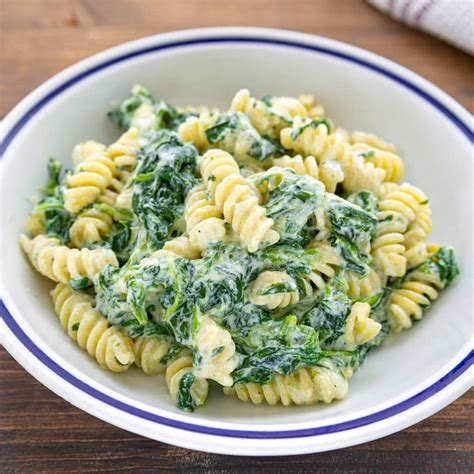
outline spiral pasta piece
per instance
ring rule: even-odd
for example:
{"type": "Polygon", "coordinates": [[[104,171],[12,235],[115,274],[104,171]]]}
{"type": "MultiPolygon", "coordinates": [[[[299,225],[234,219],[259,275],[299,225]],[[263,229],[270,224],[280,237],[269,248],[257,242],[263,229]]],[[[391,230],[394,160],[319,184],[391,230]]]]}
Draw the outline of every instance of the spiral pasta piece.
{"type": "Polygon", "coordinates": [[[353,151],[340,133],[330,134],[327,125],[321,122],[309,120],[303,121],[296,118],[292,127],[283,129],[281,133],[281,142],[284,147],[306,156],[311,155],[315,157],[319,163],[329,160],[336,160],[341,164],[344,175],[343,187],[346,192],[350,193],[367,190],[379,195],[381,186],[386,174],[385,170],[376,167],[353,151]]]}
{"type": "Polygon", "coordinates": [[[108,322],[93,306],[93,299],[88,295],[74,291],[69,285],[59,282],[51,293],[56,312],[64,329],[73,340],[91,356],[95,358],[100,366],[115,372],[122,372],[128,369],[134,361],[133,343],[129,337],[124,334],[115,326],[109,326],[108,322]]]}
{"type": "Polygon", "coordinates": [[[75,247],[82,248],[92,243],[101,241],[102,239],[112,228],[113,220],[108,214],[93,208],[84,211],[77,217],[69,231],[70,240],[75,247]]]}
{"type": "Polygon", "coordinates": [[[242,89],[236,93],[231,104],[231,110],[235,112],[243,112],[249,119],[254,128],[262,135],[274,138],[278,138],[281,130],[290,124],[293,116],[300,115],[306,115],[306,109],[297,99],[288,97],[272,97],[270,100],[271,106],[269,107],[265,102],[256,99],[250,96],[250,92],[246,89],[242,89]]]}
{"type": "Polygon", "coordinates": [[[349,140],[351,144],[365,144],[377,149],[386,151],[394,153],[396,150],[395,146],[391,143],[387,142],[383,140],[379,137],[373,134],[357,130],[349,135],[349,140]]]}
{"type": "Polygon", "coordinates": [[[431,233],[432,229],[431,211],[428,204],[428,200],[425,194],[419,189],[409,185],[403,185],[407,187],[410,186],[413,195],[418,202],[419,206],[415,214],[415,218],[408,226],[407,232],[405,234],[405,256],[407,259],[407,264],[408,268],[412,268],[418,266],[428,257],[429,253],[427,240],[431,233]]]}
{"type": "Polygon", "coordinates": [[[235,351],[236,351],[235,344],[229,332],[216,323],[213,319],[205,315],[200,315],[199,320],[199,329],[194,339],[195,350],[199,352],[199,363],[194,368],[193,373],[198,378],[211,379],[224,386],[230,386],[234,383],[231,373],[236,369],[238,362],[235,351]]]}
{"type": "Polygon", "coordinates": [[[236,395],[240,400],[257,404],[265,402],[272,406],[280,403],[285,406],[293,404],[299,405],[320,402],[329,403],[336,399],[341,399],[346,396],[348,389],[348,383],[345,377],[338,372],[324,367],[304,367],[297,370],[292,374],[288,375],[275,374],[272,380],[265,384],[248,383],[242,384],[238,384],[231,388],[224,388],[225,395],[236,395]]]}
{"type": "Polygon", "coordinates": [[[444,286],[438,276],[434,274],[415,270],[408,277],[401,287],[393,292],[389,300],[389,316],[388,320],[393,331],[399,332],[412,326],[412,319],[418,320],[422,318],[424,310],[430,306],[432,301],[437,299],[440,291],[444,286]]]}
{"type": "Polygon", "coordinates": [[[344,174],[341,166],[339,162],[332,160],[328,160],[324,161],[318,166],[317,160],[311,155],[304,158],[300,155],[293,156],[295,157],[285,156],[272,160],[274,166],[277,166],[283,168],[289,168],[295,171],[299,175],[308,175],[321,181],[325,186],[326,191],[333,193],[336,190],[337,184],[344,180],[344,174]]]}
{"type": "Polygon", "coordinates": [[[240,173],[237,163],[231,155],[221,150],[209,150],[202,158],[200,166],[203,179],[216,204],[217,208],[223,213],[225,221],[229,223],[240,238],[243,245],[247,247],[250,252],[255,252],[262,243],[270,245],[278,241],[280,235],[272,229],[273,221],[265,216],[265,209],[258,204],[258,199],[250,187],[240,173]]]}
{"type": "Polygon", "coordinates": [[[156,375],[165,372],[167,364],[166,361],[166,357],[174,346],[173,342],[170,337],[162,336],[147,336],[143,335],[134,340],[133,347],[135,359],[135,364],[143,370],[147,375],[156,375]]]}
{"type": "Polygon", "coordinates": [[[106,146],[102,143],[95,141],[91,140],[81,143],[77,144],[73,149],[72,154],[72,161],[76,167],[86,159],[96,154],[106,152],[106,146]]]}
{"type": "Polygon", "coordinates": [[[92,281],[106,265],[118,266],[118,261],[113,251],[109,249],[95,249],[91,250],[84,248],[80,250],[76,249],[71,249],[65,246],[61,246],[58,240],[44,235],[39,235],[33,239],[29,239],[26,235],[21,235],[19,240],[22,248],[28,256],[31,263],[41,274],[56,282],[67,283],[72,279],[88,277],[92,281]]]}
{"type": "Polygon", "coordinates": [[[109,185],[101,194],[96,201],[107,204],[111,206],[120,207],[116,205],[120,202],[122,206],[132,206],[133,188],[127,187],[130,185],[131,173],[125,170],[118,173],[117,177],[113,178],[109,185]]]}
{"type": "Polygon", "coordinates": [[[423,262],[428,256],[426,240],[431,232],[432,225],[431,220],[431,212],[428,205],[428,201],[424,193],[416,187],[405,183],[387,188],[388,192],[379,203],[380,212],[378,214],[379,223],[378,230],[378,237],[372,244],[374,262],[378,265],[390,276],[402,276],[406,271],[406,267],[411,268],[423,262]],[[394,268],[390,269],[390,264],[383,260],[394,258],[398,262],[405,262],[399,264],[398,270],[394,268]],[[393,257],[394,253],[398,257],[393,257]]]}
{"type": "Polygon", "coordinates": [[[274,96],[270,98],[271,108],[275,110],[292,118],[297,117],[305,117],[308,115],[308,111],[305,105],[300,101],[301,95],[299,98],[280,96],[274,96]]]}
{"type": "Polygon", "coordinates": [[[37,211],[33,210],[30,214],[27,219],[26,226],[27,231],[34,237],[40,234],[47,233],[43,225],[44,218],[45,216],[44,211],[37,211]]]}
{"type": "Polygon", "coordinates": [[[406,272],[407,264],[407,260],[405,256],[404,236],[404,232],[406,228],[406,222],[398,215],[389,211],[380,211],[378,215],[377,235],[372,244],[372,255],[374,265],[382,271],[386,276],[403,276],[406,272]]]}
{"type": "Polygon", "coordinates": [[[382,325],[369,317],[371,309],[370,304],[359,302],[357,302],[352,305],[351,311],[346,320],[344,336],[346,344],[350,347],[356,347],[366,343],[378,335],[381,329],[382,325]]]}
{"type": "Polygon", "coordinates": [[[220,113],[219,109],[211,107],[200,105],[201,106],[186,105],[188,106],[180,107],[176,107],[177,112],[183,114],[190,114],[188,113],[199,115],[203,113],[207,113],[211,115],[214,114],[218,114],[220,113]]]}
{"type": "Polygon", "coordinates": [[[172,252],[181,257],[191,260],[199,258],[201,255],[200,248],[194,247],[188,236],[183,235],[166,242],[163,247],[163,250],[172,252]]]}
{"type": "Polygon", "coordinates": [[[374,265],[381,269],[388,276],[402,276],[406,273],[407,265],[405,234],[409,226],[420,212],[419,200],[420,202],[419,190],[413,186],[405,184],[390,188],[388,193],[379,202],[379,211],[377,214],[378,221],[376,238],[372,243],[372,253],[374,265]]]}
{"type": "Polygon", "coordinates": [[[212,126],[218,118],[216,114],[203,113],[198,117],[189,117],[178,127],[178,133],[182,141],[186,143],[191,141],[201,153],[208,149],[210,145],[206,135],[206,130],[212,126]]]}
{"type": "Polygon", "coordinates": [[[133,198],[133,190],[132,186],[127,188],[123,189],[117,196],[115,200],[115,205],[117,208],[124,209],[130,209],[132,208],[133,198]]]}
{"type": "Polygon", "coordinates": [[[348,293],[351,298],[355,299],[368,297],[380,292],[385,284],[385,278],[381,277],[378,272],[371,268],[369,268],[368,274],[361,278],[359,275],[350,270],[346,272],[345,276],[348,287],[348,293]]]}
{"type": "Polygon", "coordinates": [[[156,117],[152,103],[145,102],[137,108],[134,112],[130,123],[131,127],[136,128],[139,133],[144,133],[155,129],[156,123],[156,117]]]}
{"type": "Polygon", "coordinates": [[[98,153],[88,157],[78,165],[75,173],[66,178],[67,184],[67,189],[65,189],[63,194],[65,207],[69,212],[76,213],[86,206],[95,202],[102,192],[111,184],[113,179],[117,174],[116,167],[112,159],[108,157],[106,153],[98,153]]]}
{"type": "Polygon", "coordinates": [[[311,295],[316,290],[323,288],[328,280],[332,279],[336,274],[337,269],[342,263],[340,258],[336,250],[328,244],[324,243],[315,243],[310,246],[318,251],[317,258],[313,264],[310,274],[304,277],[305,289],[306,295],[311,295]]]}
{"type": "Polygon", "coordinates": [[[322,104],[318,103],[313,95],[309,94],[303,94],[298,96],[298,101],[304,106],[306,110],[306,114],[300,116],[304,117],[305,116],[318,119],[325,117],[326,115],[324,108],[322,104]]]}
{"type": "Polygon", "coordinates": [[[185,216],[186,226],[191,244],[202,251],[211,243],[219,242],[224,240],[226,233],[224,220],[222,218],[222,212],[218,209],[213,200],[208,198],[207,190],[202,184],[193,188],[189,193],[185,205],[185,216]]]}
{"type": "MultiPolygon", "coordinates": [[[[191,355],[183,350],[182,355],[173,360],[167,367],[165,375],[166,381],[172,399],[176,403],[181,381],[184,375],[192,372],[193,368],[193,360],[191,355]]],[[[190,392],[196,406],[200,406],[204,404],[207,397],[208,389],[208,383],[206,379],[197,377],[191,387],[190,392]]]]}
{"type": "Polygon", "coordinates": [[[296,283],[286,272],[278,271],[264,271],[252,282],[249,288],[249,296],[250,300],[253,304],[266,307],[269,309],[283,308],[289,305],[298,303],[299,299],[299,293],[296,283]],[[285,285],[285,287],[291,287],[291,290],[285,289],[275,292],[266,293],[265,291],[277,284],[285,285]]]}
{"type": "Polygon", "coordinates": [[[136,156],[139,148],[138,135],[138,128],[132,127],[121,135],[119,139],[107,148],[107,154],[113,161],[116,166],[122,168],[128,168],[130,169],[134,167],[136,163],[136,156]]]}
{"type": "Polygon", "coordinates": [[[403,177],[405,170],[403,160],[393,152],[379,149],[368,144],[363,143],[359,143],[352,146],[351,149],[357,154],[364,157],[365,161],[371,163],[378,168],[384,169],[386,173],[384,180],[391,182],[399,182],[403,177]]]}

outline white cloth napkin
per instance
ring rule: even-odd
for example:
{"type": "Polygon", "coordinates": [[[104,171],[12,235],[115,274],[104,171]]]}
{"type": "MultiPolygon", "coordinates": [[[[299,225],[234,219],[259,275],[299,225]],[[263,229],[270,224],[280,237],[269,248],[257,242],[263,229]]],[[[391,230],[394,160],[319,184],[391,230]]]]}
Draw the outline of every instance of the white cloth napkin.
{"type": "Polygon", "coordinates": [[[471,54],[474,54],[474,0],[368,0],[368,2],[391,17],[412,27],[421,29],[439,37],[466,51],[471,54]]]}

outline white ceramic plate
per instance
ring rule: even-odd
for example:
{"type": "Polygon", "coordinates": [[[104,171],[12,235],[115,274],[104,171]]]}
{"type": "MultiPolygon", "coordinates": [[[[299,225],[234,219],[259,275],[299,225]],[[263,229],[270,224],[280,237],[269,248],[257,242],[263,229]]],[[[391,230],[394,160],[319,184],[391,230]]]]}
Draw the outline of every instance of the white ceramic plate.
{"type": "Polygon", "coordinates": [[[93,415],[125,429],[167,443],[212,452],[247,455],[278,455],[316,452],[349,446],[385,436],[422,420],[457,398],[471,386],[472,340],[472,136],[469,113],[442,91],[413,73],[385,59],[352,46],[319,37],[286,31],[238,28],[223,28],[185,31],[150,37],[119,46],[84,60],[52,78],[29,95],[6,118],[3,125],[1,201],[1,286],[4,305],[0,321],[1,337],[6,349],[36,378],[60,396],[93,415]],[[302,92],[315,93],[339,126],[372,131],[397,144],[407,164],[407,179],[427,192],[434,215],[433,241],[456,246],[462,273],[460,280],[444,292],[420,324],[387,342],[383,347],[373,352],[361,370],[351,379],[350,393],[345,400],[329,405],[290,408],[254,406],[212,391],[205,407],[192,414],[180,412],[170,403],[163,377],[148,377],[134,368],[119,376],[102,370],[62,332],[47,292],[51,285],[30,268],[16,242],[31,206],[25,198],[45,182],[47,157],[54,156],[68,164],[73,144],[92,138],[110,143],[118,134],[104,116],[112,100],[127,98],[131,86],[138,82],[149,88],[155,96],[177,105],[204,104],[225,107],[239,88],[249,87],[253,94],[295,95],[302,92]]]}

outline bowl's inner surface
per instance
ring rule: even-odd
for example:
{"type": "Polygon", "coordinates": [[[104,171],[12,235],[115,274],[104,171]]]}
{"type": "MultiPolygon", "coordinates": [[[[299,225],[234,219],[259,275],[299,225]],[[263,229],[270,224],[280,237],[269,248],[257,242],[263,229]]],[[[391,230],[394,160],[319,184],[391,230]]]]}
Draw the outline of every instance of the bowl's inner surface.
{"type": "Polygon", "coordinates": [[[313,93],[324,104],[329,115],[342,127],[371,131],[396,144],[406,163],[408,181],[422,188],[430,198],[434,224],[432,241],[456,247],[462,273],[461,278],[436,301],[423,320],[408,331],[392,338],[382,347],[370,354],[366,363],[350,382],[350,392],[345,400],[328,406],[292,407],[256,407],[222,395],[217,387],[211,392],[206,406],[191,416],[196,422],[200,419],[251,424],[329,424],[336,419],[351,419],[380,405],[388,406],[411,395],[443,375],[469,340],[471,332],[472,280],[468,263],[472,261],[472,240],[471,187],[472,165],[469,142],[453,124],[431,105],[402,86],[368,69],[331,56],[279,46],[224,44],[181,48],[150,53],[107,68],[75,84],[50,102],[23,128],[9,147],[5,157],[5,177],[0,198],[4,208],[2,259],[6,291],[19,310],[15,317],[40,346],[54,359],[80,378],[104,387],[110,395],[120,394],[150,410],[160,408],[172,413],[178,412],[169,399],[163,376],[149,377],[134,368],[121,375],[115,375],[99,368],[63,331],[55,315],[47,290],[53,286],[34,271],[20,252],[16,237],[22,230],[31,205],[27,200],[46,179],[46,161],[51,155],[71,166],[70,153],[76,143],[89,139],[111,142],[119,135],[105,115],[112,100],[126,98],[133,83],[142,83],[157,97],[176,105],[197,105],[228,106],[234,93],[243,86],[249,88],[253,96],[313,93]]]}

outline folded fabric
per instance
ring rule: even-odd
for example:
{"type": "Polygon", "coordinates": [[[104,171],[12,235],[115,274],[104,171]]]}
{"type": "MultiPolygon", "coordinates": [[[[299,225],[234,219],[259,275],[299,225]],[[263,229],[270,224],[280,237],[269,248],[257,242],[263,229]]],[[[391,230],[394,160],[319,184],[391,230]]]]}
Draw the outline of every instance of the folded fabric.
{"type": "Polygon", "coordinates": [[[368,0],[368,2],[380,10],[386,13],[393,18],[415,28],[418,28],[437,36],[465,51],[474,55],[474,0],[368,0]]]}

